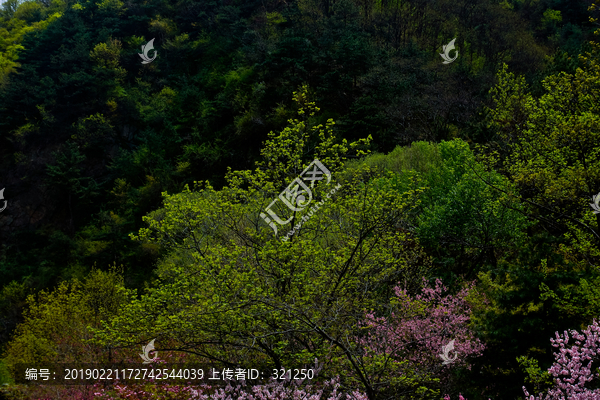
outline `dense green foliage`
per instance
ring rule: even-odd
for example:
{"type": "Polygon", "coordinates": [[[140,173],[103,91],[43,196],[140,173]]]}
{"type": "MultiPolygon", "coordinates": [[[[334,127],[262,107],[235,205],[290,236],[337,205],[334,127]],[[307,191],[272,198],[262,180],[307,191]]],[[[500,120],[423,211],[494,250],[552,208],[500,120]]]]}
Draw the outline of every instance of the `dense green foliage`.
{"type": "MultiPolygon", "coordinates": [[[[422,290],[422,279],[441,278],[454,294],[475,279],[469,301],[474,313],[469,326],[487,346],[483,356],[456,370],[445,390],[472,399],[520,397],[522,384],[547,388],[551,351],[548,341],[555,331],[583,327],[600,316],[600,214],[593,214],[589,199],[600,190],[600,48],[592,41],[598,8],[583,1],[552,0],[354,0],[232,1],[6,0],[0,11],[0,184],[9,205],[0,217],[0,382],[10,381],[10,366],[18,361],[87,360],[88,354],[126,354],[156,336],[176,352],[231,363],[247,358],[278,366],[326,359],[325,378],[351,370],[342,383],[375,393],[368,373],[381,376],[382,365],[362,360],[356,338],[366,310],[381,316],[390,310],[393,287],[399,283],[411,296],[422,290]],[[275,234],[260,214],[316,157],[333,173],[331,185],[320,181],[313,188],[314,201],[325,201],[287,241],[279,240],[301,220],[301,212],[275,234]],[[459,57],[450,65],[441,64],[441,47],[455,37],[459,57]],[[138,52],[153,37],[158,58],[143,66],[138,52]]],[[[438,398],[444,395],[437,379],[412,373],[405,383],[405,398],[438,398]]]]}

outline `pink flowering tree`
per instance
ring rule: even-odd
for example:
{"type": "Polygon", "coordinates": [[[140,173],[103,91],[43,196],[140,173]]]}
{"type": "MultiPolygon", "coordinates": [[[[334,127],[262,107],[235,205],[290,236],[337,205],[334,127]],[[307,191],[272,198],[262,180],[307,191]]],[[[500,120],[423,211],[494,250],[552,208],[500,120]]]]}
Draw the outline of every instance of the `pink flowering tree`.
{"type": "Polygon", "coordinates": [[[472,282],[454,295],[448,294],[445,286],[437,279],[434,287],[429,286],[425,279],[421,293],[413,298],[401,287],[395,287],[395,295],[386,316],[377,316],[372,312],[366,313],[362,326],[365,334],[357,339],[364,349],[362,356],[363,366],[373,381],[373,386],[378,387],[380,391],[387,391],[390,396],[417,390],[423,398],[439,398],[439,389],[449,390],[450,386],[450,369],[459,367],[470,368],[469,359],[481,355],[485,345],[477,338],[469,326],[471,310],[467,297],[474,286],[472,282]]]}
{"type": "Polygon", "coordinates": [[[593,368],[592,364],[600,359],[600,327],[595,319],[581,334],[577,330],[564,331],[563,336],[556,332],[556,339],[550,339],[553,346],[559,350],[554,353],[555,361],[548,371],[554,380],[554,386],[546,393],[535,396],[528,393],[527,389],[523,387],[527,400],[600,400],[600,389],[589,388],[600,383],[600,377],[597,368],[593,368]]]}
{"type": "MultiPolygon", "coordinates": [[[[395,294],[386,313],[367,312],[359,325],[360,335],[348,337],[348,344],[355,343],[347,357],[328,361],[344,363],[349,361],[353,363],[353,368],[345,368],[345,384],[341,385],[339,376],[316,381],[304,382],[272,381],[265,384],[251,386],[240,384],[219,387],[178,385],[174,386],[146,384],[134,385],[114,385],[110,390],[100,389],[95,394],[97,399],[127,399],[131,400],[162,399],[231,400],[373,400],[383,398],[405,398],[417,396],[424,399],[441,399],[444,393],[454,392],[450,377],[452,368],[469,368],[469,359],[480,355],[485,347],[469,328],[471,310],[467,298],[474,284],[467,285],[455,295],[447,293],[447,289],[438,279],[432,288],[424,279],[424,285],[419,295],[412,296],[398,286],[394,290],[395,294]],[[454,349],[448,350],[448,345],[453,339],[454,349]],[[445,363],[439,354],[444,354],[449,362],[445,363]],[[359,377],[353,369],[357,369],[363,374],[359,377]]],[[[460,394],[458,400],[465,399],[460,394]]]]}

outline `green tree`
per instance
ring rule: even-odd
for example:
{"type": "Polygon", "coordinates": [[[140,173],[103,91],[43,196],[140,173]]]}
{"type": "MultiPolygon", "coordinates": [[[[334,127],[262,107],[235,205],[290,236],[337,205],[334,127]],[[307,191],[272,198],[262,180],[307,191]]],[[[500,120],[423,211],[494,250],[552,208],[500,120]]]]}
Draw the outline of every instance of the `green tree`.
{"type": "Polygon", "coordinates": [[[443,269],[466,275],[469,279],[474,278],[478,272],[487,268],[497,268],[498,259],[510,257],[514,249],[521,246],[525,237],[525,230],[528,225],[527,219],[522,213],[522,205],[504,193],[500,193],[488,185],[492,184],[510,193],[516,189],[507,179],[494,170],[490,170],[477,161],[467,143],[461,140],[441,142],[437,147],[439,153],[440,161],[437,168],[428,172],[425,176],[425,182],[430,189],[425,192],[422,199],[423,209],[418,217],[417,233],[422,243],[443,267],[443,269]]]}
{"type": "MultiPolygon", "coordinates": [[[[566,327],[579,328],[581,324],[589,324],[598,309],[598,297],[593,285],[598,279],[599,244],[598,235],[598,220],[589,204],[600,185],[600,154],[598,150],[599,128],[598,104],[595,100],[599,93],[598,54],[596,49],[580,58],[581,68],[577,68],[574,73],[562,72],[551,75],[542,81],[544,92],[540,95],[532,94],[523,77],[511,73],[506,66],[499,71],[497,84],[491,92],[497,106],[489,111],[493,119],[492,128],[498,131],[497,153],[485,159],[513,182],[506,187],[487,179],[486,183],[500,195],[523,204],[517,210],[527,216],[531,222],[521,248],[514,249],[512,256],[499,261],[497,269],[479,272],[480,288],[486,293],[489,303],[482,305],[477,322],[489,345],[489,356],[495,362],[482,368],[487,378],[500,384],[511,382],[521,374],[515,358],[531,373],[536,384],[543,384],[543,376],[535,373],[537,367],[527,361],[532,357],[549,366],[552,357],[550,346],[539,338],[551,337],[553,332],[566,327]]],[[[495,394],[502,393],[503,389],[497,388],[495,394]]]]}
{"type": "Polygon", "coordinates": [[[4,360],[11,369],[16,363],[89,362],[95,360],[108,360],[108,353],[100,353],[101,348],[89,343],[91,333],[88,327],[98,327],[101,320],[117,314],[122,306],[131,299],[134,293],[124,287],[122,273],[114,268],[106,272],[94,269],[82,280],[63,281],[55,290],[42,292],[28,296],[24,320],[16,329],[13,337],[7,345],[4,360]]]}
{"type": "Polygon", "coordinates": [[[81,154],[76,144],[70,142],[64,151],[55,153],[56,163],[52,165],[47,165],[48,184],[62,190],[66,191],[67,197],[71,228],[74,228],[74,204],[76,199],[82,202],[89,202],[92,198],[98,194],[99,185],[93,178],[84,176],[81,171],[81,165],[86,159],[85,155],[81,154]]]}
{"type": "Polygon", "coordinates": [[[437,264],[439,274],[451,273],[473,279],[479,271],[497,267],[498,260],[509,258],[515,249],[523,244],[528,223],[522,212],[522,205],[489,186],[488,182],[510,191],[516,190],[507,178],[478,162],[468,143],[460,139],[438,143],[414,142],[409,146],[399,147],[387,155],[375,154],[350,164],[347,169],[358,168],[363,163],[379,171],[389,170],[399,174],[418,174],[425,189],[420,197],[420,205],[412,222],[415,233],[421,243],[437,264]]]}
{"type": "Polygon", "coordinates": [[[335,172],[352,150],[361,155],[360,147],[369,141],[335,143],[331,120],[324,126],[310,123],[318,110],[307,96],[305,87],[293,97],[300,107],[298,119],[290,120],[290,125],[278,134],[272,133],[262,152],[263,158],[255,171],[229,171],[227,186],[217,192],[208,184],[198,185],[198,190],[172,195],[164,194],[164,207],[144,218],[148,225],[135,238],[160,245],[166,253],[157,270],[158,281],[142,298],[125,307],[123,316],[113,320],[97,333],[97,340],[113,347],[139,343],[156,336],[177,342],[173,349],[189,352],[214,361],[236,364],[249,359],[278,367],[313,362],[314,358],[338,361],[328,366],[330,373],[348,368],[371,395],[375,395],[374,384],[360,355],[360,345],[350,338],[359,332],[357,323],[368,309],[377,310],[390,299],[392,286],[400,282],[411,288],[419,287],[427,266],[418,245],[402,227],[408,213],[417,203],[418,183],[414,180],[387,174],[376,176],[370,181],[363,179],[364,170],[338,183],[336,195],[329,199],[333,185],[321,180],[311,188],[313,201],[321,200],[318,210],[311,209],[309,218],[298,211],[291,214],[289,229],[295,229],[295,234],[285,241],[281,232],[273,238],[273,230],[259,217],[264,210],[315,157],[335,172]]]}
{"type": "Polygon", "coordinates": [[[519,188],[521,198],[530,206],[530,215],[540,221],[555,234],[563,237],[566,244],[560,248],[573,261],[596,266],[600,261],[600,214],[593,214],[589,204],[592,198],[600,189],[600,146],[600,108],[596,99],[600,94],[600,71],[598,61],[599,50],[596,45],[593,53],[580,56],[585,65],[573,74],[563,73],[547,77],[542,83],[546,92],[538,99],[529,93],[524,79],[508,71],[506,66],[499,72],[499,84],[491,90],[496,106],[492,111],[493,120],[506,147],[506,157],[503,161],[503,169],[519,188]]]}

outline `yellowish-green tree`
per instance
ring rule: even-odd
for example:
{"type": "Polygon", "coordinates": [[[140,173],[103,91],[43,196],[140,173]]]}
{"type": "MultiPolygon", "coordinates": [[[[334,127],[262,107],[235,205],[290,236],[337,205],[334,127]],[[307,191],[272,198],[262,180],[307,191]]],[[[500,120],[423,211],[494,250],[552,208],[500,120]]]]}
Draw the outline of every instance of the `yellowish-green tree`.
{"type": "MultiPolygon", "coordinates": [[[[227,187],[217,191],[207,183],[174,195],[164,194],[164,207],[144,218],[147,224],[134,238],[159,245],[166,254],[158,265],[156,283],[139,299],[125,307],[122,314],[97,332],[97,341],[114,347],[145,343],[154,338],[176,344],[170,347],[213,361],[241,365],[269,365],[277,368],[313,364],[315,359],[332,361],[325,371],[341,373],[347,379],[351,375],[372,397],[377,383],[368,371],[385,369],[385,365],[366,366],[355,338],[366,310],[381,310],[389,302],[394,284],[419,287],[428,265],[418,245],[406,229],[407,214],[418,204],[419,184],[410,173],[403,178],[392,174],[373,175],[363,168],[342,179],[333,173],[330,181],[324,178],[293,198],[295,206],[312,201],[312,206],[288,208],[284,220],[292,221],[274,231],[261,216],[269,206],[288,186],[316,158],[331,171],[338,171],[348,155],[359,155],[367,140],[352,143],[336,142],[331,120],[324,126],[313,123],[318,108],[309,100],[307,87],[303,87],[293,98],[299,106],[299,118],[289,121],[289,126],[279,133],[271,133],[262,151],[263,159],[254,171],[229,171],[227,187]],[[291,237],[284,235],[283,229],[296,231],[291,237]]],[[[285,207],[273,209],[282,217],[285,207]]]]}
{"type": "Polygon", "coordinates": [[[0,29],[0,87],[6,84],[9,74],[13,73],[20,64],[18,61],[20,52],[24,49],[22,42],[25,35],[32,32],[44,30],[52,22],[61,17],[61,13],[57,12],[49,14],[46,19],[35,22],[28,21],[29,17],[41,8],[40,3],[28,1],[19,5],[11,18],[8,18],[0,29]]]}
{"type": "Polygon", "coordinates": [[[7,346],[4,361],[11,367],[19,363],[30,363],[85,362],[100,361],[109,355],[98,353],[102,348],[87,342],[91,337],[90,326],[99,326],[101,320],[117,314],[121,306],[130,299],[133,293],[124,287],[122,275],[114,267],[111,271],[105,272],[94,269],[82,280],[63,281],[54,291],[40,291],[37,295],[30,295],[27,300],[27,307],[24,313],[24,322],[17,326],[14,336],[7,346]]]}
{"type": "Polygon", "coordinates": [[[498,75],[499,83],[491,90],[496,107],[491,110],[493,121],[505,146],[506,157],[503,163],[504,170],[518,186],[521,198],[532,207],[530,215],[543,222],[547,228],[566,239],[561,251],[574,262],[597,266],[600,259],[600,214],[594,214],[590,205],[593,196],[600,192],[600,92],[600,70],[598,45],[594,44],[594,52],[580,56],[584,66],[572,74],[562,73],[547,77],[543,82],[545,93],[537,99],[530,93],[523,77],[514,76],[505,65],[498,75]]]}
{"type": "MultiPolygon", "coordinates": [[[[600,46],[592,42],[590,52],[579,56],[581,67],[571,74],[563,72],[549,76],[542,81],[544,93],[538,96],[532,94],[523,77],[512,74],[505,65],[498,74],[498,83],[491,91],[496,106],[491,111],[493,126],[498,131],[501,158],[490,157],[516,185],[516,191],[497,188],[501,192],[522,201],[524,205],[523,211],[536,224],[528,232],[544,239],[543,247],[535,240],[529,242],[530,254],[523,254],[517,262],[509,263],[507,274],[483,274],[479,277],[493,300],[486,319],[493,321],[498,316],[499,322],[518,315],[526,316],[528,323],[536,320],[536,314],[542,316],[539,321],[548,321],[548,315],[558,316],[574,326],[581,323],[589,324],[600,313],[600,302],[597,290],[600,256],[600,214],[594,214],[592,197],[600,193],[600,46]],[[536,293],[535,297],[522,302],[526,291],[536,293]],[[532,253],[540,258],[527,260],[532,253]],[[513,296],[519,300],[507,302],[513,296]]],[[[540,352],[538,348],[530,348],[529,352],[540,352]]],[[[529,361],[521,358],[524,367],[529,361]]]]}

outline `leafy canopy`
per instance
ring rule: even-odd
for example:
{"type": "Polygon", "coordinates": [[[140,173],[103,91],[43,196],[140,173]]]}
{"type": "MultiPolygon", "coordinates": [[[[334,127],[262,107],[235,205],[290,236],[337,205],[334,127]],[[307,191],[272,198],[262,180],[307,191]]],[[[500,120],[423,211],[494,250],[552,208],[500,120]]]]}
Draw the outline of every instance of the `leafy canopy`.
{"type": "MultiPolygon", "coordinates": [[[[312,189],[314,201],[322,205],[288,241],[282,241],[260,217],[262,211],[284,187],[316,157],[332,170],[339,168],[352,149],[361,155],[359,147],[369,141],[335,143],[331,121],[324,127],[310,123],[317,109],[309,100],[306,87],[295,95],[299,118],[289,121],[290,126],[278,134],[272,133],[263,150],[263,159],[254,171],[230,172],[227,177],[229,184],[217,191],[208,183],[198,184],[196,190],[187,189],[176,195],[164,194],[164,207],[144,218],[147,225],[133,238],[160,245],[166,254],[157,268],[157,281],[142,297],[125,307],[123,314],[96,331],[96,340],[113,347],[142,343],[156,337],[175,343],[172,348],[215,361],[233,364],[246,360],[277,366],[336,359],[339,371],[352,368],[368,393],[374,390],[359,361],[360,345],[351,339],[358,331],[358,321],[364,318],[364,310],[377,310],[391,298],[393,287],[399,282],[418,287],[428,265],[419,247],[404,228],[408,212],[418,204],[419,185],[414,176],[370,172],[368,167],[338,182],[335,174],[331,184],[321,180],[312,189]],[[334,182],[341,187],[331,199],[324,201],[334,182]]],[[[293,216],[300,219],[301,210],[293,216]]]]}

